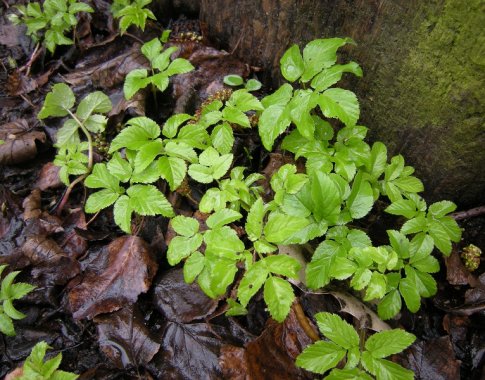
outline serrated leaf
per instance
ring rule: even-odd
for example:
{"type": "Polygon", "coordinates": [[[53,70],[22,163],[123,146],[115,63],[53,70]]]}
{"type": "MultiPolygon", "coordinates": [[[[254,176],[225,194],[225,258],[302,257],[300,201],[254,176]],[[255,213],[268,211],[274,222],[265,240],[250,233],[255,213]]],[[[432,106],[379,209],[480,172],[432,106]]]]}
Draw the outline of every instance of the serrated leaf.
{"type": "Polygon", "coordinates": [[[311,86],[316,90],[320,92],[330,87],[339,81],[342,77],[343,73],[348,72],[360,77],[362,76],[362,70],[360,66],[355,62],[349,62],[348,64],[340,65],[335,65],[326,69],[322,71],[313,78],[311,82],[311,86]]]}
{"type": "Polygon", "coordinates": [[[127,100],[131,99],[139,90],[144,88],[148,86],[151,82],[150,78],[147,78],[148,74],[147,69],[135,69],[130,71],[126,77],[124,82],[123,89],[124,95],[127,100]]]}
{"type": "Polygon", "coordinates": [[[241,127],[249,128],[251,127],[250,122],[248,117],[245,113],[234,107],[229,105],[226,105],[222,112],[222,116],[225,121],[236,124],[243,126],[241,127]]]}
{"type": "Polygon", "coordinates": [[[186,175],[187,171],[187,167],[185,161],[179,158],[175,157],[171,157],[161,156],[157,161],[158,170],[161,177],[165,179],[169,184],[170,190],[174,191],[180,186],[184,179],[186,175]]]}
{"type": "Polygon", "coordinates": [[[331,342],[322,341],[318,341],[307,347],[297,358],[295,363],[297,366],[316,373],[321,374],[332,368],[336,367],[339,362],[343,359],[346,353],[346,350],[331,342]]]}
{"type": "Polygon", "coordinates": [[[38,118],[41,119],[54,116],[61,117],[68,115],[68,111],[73,107],[75,102],[75,98],[73,93],[69,86],[64,83],[58,83],[53,86],[51,91],[47,94],[42,108],[38,115],[38,118]]]}
{"type": "Polygon", "coordinates": [[[227,316],[238,316],[247,315],[248,311],[241,305],[232,299],[230,298],[228,299],[227,300],[228,308],[225,314],[227,316]]]}
{"type": "Polygon", "coordinates": [[[290,84],[286,83],[281,86],[276,91],[271,94],[264,97],[261,102],[265,109],[269,108],[271,106],[278,106],[285,107],[291,99],[293,94],[293,88],[290,84]]]}
{"type": "Polygon", "coordinates": [[[310,222],[306,218],[298,217],[293,217],[289,218],[286,214],[278,213],[274,212],[269,215],[268,220],[264,228],[264,233],[268,242],[279,244],[277,243],[283,243],[288,237],[306,227],[310,222]]]}
{"type": "Polygon", "coordinates": [[[107,168],[110,174],[111,174],[115,177],[122,182],[126,182],[130,179],[132,172],[131,166],[128,161],[122,158],[120,152],[115,152],[110,160],[107,164],[107,168]]]}
{"type": "Polygon", "coordinates": [[[177,58],[171,62],[166,71],[165,70],[166,75],[170,76],[178,74],[182,74],[187,73],[193,70],[194,70],[194,66],[187,59],[181,58],[177,58]]]}
{"type": "Polygon", "coordinates": [[[111,189],[103,189],[90,195],[87,200],[85,206],[85,211],[88,213],[95,213],[101,210],[110,206],[120,197],[120,193],[115,192],[111,189]]]}
{"type": "Polygon", "coordinates": [[[137,117],[129,120],[129,126],[125,127],[113,140],[110,145],[109,154],[124,147],[133,150],[137,150],[144,146],[147,143],[157,138],[160,134],[160,128],[156,122],[146,117],[137,117]]]}
{"type": "Polygon", "coordinates": [[[177,236],[172,239],[168,247],[167,254],[167,259],[169,264],[173,266],[177,264],[182,260],[188,257],[199,248],[202,243],[204,237],[200,234],[196,234],[190,237],[184,236],[177,236]]]}
{"type": "Polygon", "coordinates": [[[14,308],[11,298],[3,301],[3,311],[6,315],[12,319],[17,320],[23,319],[27,316],[14,308]]]}
{"type": "Polygon", "coordinates": [[[225,154],[220,156],[216,162],[212,165],[213,171],[213,178],[217,180],[218,179],[222,178],[228,171],[232,163],[234,157],[233,154],[225,154]]]}
{"type": "Polygon", "coordinates": [[[56,137],[56,145],[58,146],[75,145],[80,143],[80,139],[78,131],[79,127],[76,121],[72,119],[68,119],[63,125],[57,132],[56,137]]]}
{"type": "Polygon", "coordinates": [[[336,314],[322,312],[314,315],[320,332],[334,343],[341,347],[348,349],[358,346],[360,341],[359,336],[353,327],[336,314]]]}
{"type": "Polygon", "coordinates": [[[340,209],[341,199],[340,193],[336,184],[329,175],[319,172],[315,172],[311,177],[311,193],[313,201],[314,201],[313,214],[317,220],[327,219],[332,217],[339,213],[340,209]]]}
{"type": "Polygon", "coordinates": [[[238,212],[234,210],[230,209],[223,209],[216,212],[207,218],[206,223],[209,228],[214,229],[219,228],[242,218],[242,215],[238,212]]]}
{"type": "Polygon", "coordinates": [[[173,157],[177,157],[185,160],[191,163],[196,163],[198,159],[197,154],[193,148],[189,145],[184,142],[179,142],[169,141],[165,146],[164,150],[166,154],[173,157]]]}
{"type": "Polygon", "coordinates": [[[360,180],[360,176],[358,180],[354,180],[351,193],[347,201],[347,205],[351,214],[352,218],[357,219],[361,218],[368,214],[372,208],[374,201],[374,195],[373,190],[369,182],[360,180]]]}
{"type": "Polygon", "coordinates": [[[304,72],[301,78],[301,82],[308,82],[318,73],[323,69],[331,66],[335,63],[337,58],[336,53],[338,48],[348,43],[354,42],[349,38],[330,38],[328,39],[317,39],[310,42],[306,45],[303,51],[304,68],[304,72]]]}
{"type": "Polygon", "coordinates": [[[260,111],[264,109],[264,108],[258,99],[253,95],[248,92],[244,88],[233,92],[230,98],[227,103],[228,104],[243,112],[246,112],[251,110],[256,111],[260,111]]]}
{"type": "Polygon", "coordinates": [[[86,12],[90,13],[94,12],[93,8],[86,4],[81,2],[77,2],[70,4],[68,10],[69,13],[74,14],[80,12],[86,12]]]}
{"type": "Polygon", "coordinates": [[[187,237],[190,237],[196,234],[199,230],[199,223],[195,218],[188,217],[181,215],[179,215],[171,219],[170,223],[175,232],[180,235],[187,237]]]}
{"type": "Polygon", "coordinates": [[[171,55],[175,52],[179,50],[179,47],[174,46],[166,49],[151,61],[152,68],[156,69],[160,71],[163,71],[169,66],[170,60],[171,55]]]}
{"type": "Polygon", "coordinates": [[[111,111],[112,106],[110,98],[101,91],[97,91],[87,95],[79,104],[77,108],[76,114],[80,120],[84,120],[88,119],[93,113],[106,113],[111,111]]]}
{"type": "Polygon", "coordinates": [[[130,208],[134,211],[141,215],[162,215],[168,217],[175,216],[171,205],[160,191],[154,185],[137,185],[139,184],[129,187],[126,192],[130,199],[130,208]]]}
{"type": "Polygon", "coordinates": [[[262,142],[267,151],[271,151],[275,140],[281,134],[287,129],[291,122],[289,111],[285,106],[275,105],[271,105],[263,111],[259,119],[258,130],[262,142]]]}
{"type": "Polygon", "coordinates": [[[163,47],[162,44],[158,38],[155,38],[143,44],[141,48],[141,51],[146,58],[151,62],[159,55],[163,47]]]}
{"type": "Polygon", "coordinates": [[[442,201],[434,203],[433,204],[429,206],[428,212],[435,218],[440,218],[456,210],[457,205],[450,201],[442,201]]]}
{"type": "Polygon", "coordinates": [[[188,173],[192,178],[198,182],[207,184],[213,182],[214,180],[213,174],[211,168],[203,165],[197,164],[191,164],[188,169],[188,173]]]}
{"type": "Polygon", "coordinates": [[[408,192],[416,193],[424,191],[424,187],[421,181],[417,178],[413,176],[408,176],[404,177],[401,177],[394,180],[393,183],[402,190],[408,192]]]}
{"type": "Polygon", "coordinates": [[[212,298],[215,298],[222,295],[226,292],[228,286],[233,283],[235,275],[238,269],[234,261],[226,259],[208,259],[208,252],[206,249],[206,264],[203,269],[198,278],[198,284],[207,295],[212,298]]]}
{"type": "Polygon", "coordinates": [[[462,232],[456,221],[451,217],[447,216],[446,216],[439,218],[438,222],[446,231],[451,241],[455,242],[459,242],[461,240],[461,236],[462,232]]]}
{"type": "Polygon", "coordinates": [[[90,116],[84,121],[84,125],[88,131],[92,132],[93,133],[99,133],[104,131],[106,127],[108,119],[105,116],[97,114],[95,114],[90,116]]]}
{"type": "Polygon", "coordinates": [[[147,168],[163,150],[163,143],[161,139],[157,139],[148,142],[142,146],[141,146],[136,155],[134,163],[134,173],[138,174],[147,168]]]}
{"type": "Polygon", "coordinates": [[[415,341],[416,337],[413,335],[401,329],[394,329],[392,330],[382,331],[375,334],[368,338],[365,344],[366,350],[370,351],[374,358],[384,358],[403,351],[415,341]]]}
{"type": "Polygon", "coordinates": [[[359,118],[360,110],[358,101],[356,95],[350,91],[338,88],[332,88],[327,90],[320,95],[318,104],[319,104],[322,111],[325,116],[331,118],[336,118],[342,121],[347,126],[354,126],[359,118]]]}
{"type": "Polygon", "coordinates": [[[407,307],[410,311],[414,313],[418,311],[420,307],[420,302],[421,298],[415,282],[410,279],[411,278],[406,277],[400,281],[399,286],[399,290],[405,302],[407,307]]]}
{"type": "Polygon", "coordinates": [[[351,369],[333,369],[330,374],[325,377],[325,380],[373,380],[373,378],[365,372],[357,368],[351,369]]]}
{"type": "Polygon", "coordinates": [[[209,213],[215,210],[216,211],[225,208],[226,204],[226,197],[224,192],[217,188],[212,188],[207,190],[200,201],[199,206],[199,210],[205,213],[209,213]]]}
{"type": "Polygon", "coordinates": [[[162,131],[163,135],[169,138],[172,138],[176,136],[179,126],[181,125],[188,120],[192,119],[192,115],[181,113],[183,114],[176,114],[170,117],[165,123],[162,131]]]}
{"type": "Polygon", "coordinates": [[[440,223],[432,220],[429,224],[429,234],[433,239],[435,245],[444,255],[449,256],[452,250],[452,246],[450,238],[446,230],[440,223]]]}
{"type": "Polygon", "coordinates": [[[385,275],[376,271],[374,271],[369,282],[367,286],[366,293],[363,301],[369,301],[375,299],[382,299],[386,292],[387,284],[385,275]]]}
{"type": "Polygon", "coordinates": [[[189,256],[185,262],[183,269],[184,279],[186,283],[191,284],[195,279],[199,275],[203,269],[205,264],[205,256],[197,251],[189,256]]]}
{"type": "Polygon", "coordinates": [[[422,232],[427,230],[427,223],[426,218],[422,215],[418,215],[418,216],[411,219],[404,223],[402,227],[401,228],[401,232],[407,235],[409,234],[422,232]]]}
{"type": "Polygon", "coordinates": [[[364,352],[362,361],[364,368],[376,376],[377,379],[382,380],[414,380],[414,374],[412,371],[408,370],[397,364],[387,360],[374,358],[368,352],[364,352]]]}
{"type": "Polygon", "coordinates": [[[265,257],[263,261],[267,268],[271,273],[284,276],[290,278],[298,278],[298,272],[301,268],[301,264],[295,258],[282,254],[278,255],[273,255],[265,257]]]}
{"type": "Polygon", "coordinates": [[[418,211],[417,212],[415,204],[412,200],[402,199],[394,202],[385,209],[385,213],[386,212],[393,215],[400,215],[404,216],[409,219],[413,218],[417,215],[418,211]]]}
{"type": "Polygon", "coordinates": [[[371,279],[372,275],[372,273],[369,269],[365,268],[359,268],[354,274],[354,275],[350,283],[350,286],[357,290],[361,290],[365,288],[369,283],[371,279]]]}
{"type": "Polygon", "coordinates": [[[394,289],[386,295],[384,297],[379,303],[377,308],[379,317],[384,320],[390,319],[394,317],[400,311],[402,306],[401,295],[397,289],[394,289]]]}
{"type": "Polygon", "coordinates": [[[264,240],[258,240],[254,242],[254,248],[256,252],[266,254],[271,253],[277,250],[279,248],[278,247],[272,244],[271,244],[264,240]]]}
{"type": "Polygon", "coordinates": [[[305,67],[304,66],[303,58],[300,52],[300,49],[298,45],[294,44],[286,51],[280,60],[280,64],[281,72],[284,78],[290,82],[296,81],[303,73],[305,67]]]}
{"type": "Polygon", "coordinates": [[[91,188],[103,188],[110,189],[114,193],[122,193],[123,189],[119,185],[119,180],[108,171],[106,164],[102,163],[98,163],[94,165],[94,166],[91,174],[85,179],[84,183],[86,187],[91,188]]]}
{"type": "Polygon", "coordinates": [[[292,304],[295,297],[291,285],[286,281],[278,277],[272,276],[264,283],[264,299],[268,307],[271,317],[278,322],[283,322],[289,313],[292,304]]]}
{"type": "Polygon", "coordinates": [[[10,317],[3,313],[0,313],[0,332],[8,336],[15,336],[15,331],[13,323],[10,317]]]}
{"type": "Polygon", "coordinates": [[[125,195],[121,195],[114,205],[113,212],[115,222],[125,233],[131,234],[131,218],[133,210],[130,206],[129,197],[125,195]]]}
{"type": "Polygon", "coordinates": [[[226,154],[231,152],[235,141],[233,131],[229,124],[224,123],[215,126],[211,134],[211,138],[212,146],[217,149],[220,154],[226,154]]]}
{"type": "Polygon", "coordinates": [[[207,250],[211,251],[213,255],[223,258],[227,258],[233,260],[239,259],[237,253],[243,251],[245,247],[243,242],[239,238],[236,232],[228,226],[224,226],[224,227],[216,229],[206,231],[204,235],[204,241],[206,244],[207,250]]]}
{"type": "Polygon", "coordinates": [[[317,289],[325,286],[330,282],[331,274],[331,269],[338,253],[341,248],[339,244],[331,240],[321,242],[315,251],[315,252],[310,263],[306,266],[306,276],[307,286],[312,289],[317,289]]]}
{"type": "Polygon", "coordinates": [[[243,307],[247,306],[250,300],[259,290],[263,285],[267,278],[269,273],[266,267],[262,261],[258,261],[251,266],[246,272],[243,277],[239,285],[237,294],[240,302],[243,307]]]}
{"type": "Polygon", "coordinates": [[[247,220],[245,225],[245,229],[248,236],[251,241],[255,241],[261,237],[263,229],[263,219],[265,214],[264,205],[262,198],[258,198],[251,207],[247,216],[247,220]]]}
{"type": "Polygon", "coordinates": [[[151,84],[153,85],[161,92],[165,91],[168,87],[169,83],[169,78],[166,72],[162,72],[154,75],[153,75],[147,79],[149,79],[151,84]]]}

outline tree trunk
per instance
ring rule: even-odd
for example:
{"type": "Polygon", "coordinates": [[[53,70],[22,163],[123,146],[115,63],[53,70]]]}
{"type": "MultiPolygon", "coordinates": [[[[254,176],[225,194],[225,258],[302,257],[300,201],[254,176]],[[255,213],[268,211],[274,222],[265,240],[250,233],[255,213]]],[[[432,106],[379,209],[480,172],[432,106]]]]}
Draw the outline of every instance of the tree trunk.
{"type": "Polygon", "coordinates": [[[390,154],[402,153],[409,164],[415,166],[418,176],[423,179],[427,191],[425,195],[430,200],[446,198],[458,202],[461,207],[469,207],[483,204],[485,191],[485,130],[484,126],[485,78],[485,4],[483,0],[270,0],[201,0],[190,3],[200,5],[200,20],[206,25],[209,36],[214,44],[234,53],[244,61],[264,69],[261,78],[266,84],[276,87],[283,82],[279,72],[279,58],[292,43],[304,44],[315,38],[345,36],[353,38],[359,45],[342,50],[345,56],[360,63],[364,71],[364,79],[347,81],[345,87],[356,91],[361,103],[361,122],[370,128],[372,140],[381,140],[387,144],[390,154]]]}

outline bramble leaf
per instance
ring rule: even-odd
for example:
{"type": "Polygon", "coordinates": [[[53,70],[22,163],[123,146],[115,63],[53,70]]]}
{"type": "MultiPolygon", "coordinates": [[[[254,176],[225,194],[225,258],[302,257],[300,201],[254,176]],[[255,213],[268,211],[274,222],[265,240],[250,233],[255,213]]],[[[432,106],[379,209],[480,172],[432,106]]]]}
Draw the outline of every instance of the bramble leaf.
{"type": "Polygon", "coordinates": [[[264,283],[264,299],[267,305],[272,318],[281,323],[287,316],[290,310],[291,305],[295,297],[291,285],[286,281],[278,277],[272,276],[264,283]]]}

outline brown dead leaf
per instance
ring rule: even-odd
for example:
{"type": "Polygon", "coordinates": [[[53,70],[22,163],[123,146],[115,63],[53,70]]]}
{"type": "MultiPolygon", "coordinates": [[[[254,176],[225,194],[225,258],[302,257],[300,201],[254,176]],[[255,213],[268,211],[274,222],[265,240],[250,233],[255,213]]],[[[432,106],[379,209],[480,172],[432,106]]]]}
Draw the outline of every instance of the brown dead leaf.
{"type": "Polygon", "coordinates": [[[255,340],[247,344],[244,356],[240,350],[230,351],[225,347],[224,354],[221,358],[220,364],[224,375],[231,379],[242,379],[246,378],[251,379],[309,379],[314,378],[309,373],[295,366],[296,357],[301,353],[304,348],[313,342],[311,338],[306,334],[304,329],[301,325],[293,309],[283,323],[278,323],[270,319],[267,324],[265,329],[261,335],[255,340]],[[229,352],[231,353],[231,360],[227,360],[229,352]],[[236,377],[231,377],[231,374],[239,373],[236,377]],[[239,372],[243,370],[247,370],[245,374],[239,372]]]}
{"type": "Polygon", "coordinates": [[[36,141],[44,144],[46,140],[46,136],[43,132],[37,131],[29,131],[29,127],[25,119],[19,119],[19,120],[1,125],[0,128],[0,139],[4,140],[4,144],[0,145],[0,165],[9,165],[21,163],[29,160],[33,158],[37,155],[37,150],[36,141]]]}
{"type": "Polygon", "coordinates": [[[447,270],[447,274],[446,277],[448,282],[452,285],[469,285],[469,277],[471,276],[473,277],[463,263],[458,252],[456,248],[454,248],[450,256],[445,258],[445,262],[447,270]]]}
{"type": "Polygon", "coordinates": [[[124,308],[116,312],[110,314],[99,316],[94,318],[94,322],[97,324],[98,340],[101,351],[119,368],[136,367],[147,364],[160,349],[160,344],[156,342],[149,330],[145,325],[139,311],[133,307],[131,308],[124,308]]]}
{"type": "Polygon", "coordinates": [[[51,162],[47,162],[42,168],[39,174],[39,176],[34,186],[38,188],[42,191],[46,191],[45,190],[58,188],[64,186],[64,185],[60,179],[59,176],[60,167],[56,166],[51,162]]]}
{"type": "Polygon", "coordinates": [[[41,193],[39,189],[34,189],[29,196],[26,197],[23,202],[22,205],[24,209],[23,217],[25,221],[26,220],[40,217],[42,213],[41,206],[41,193]]]}
{"type": "Polygon", "coordinates": [[[158,266],[152,255],[148,246],[141,238],[134,236],[122,236],[111,243],[90,263],[83,274],[69,284],[68,303],[75,319],[86,318],[90,319],[99,314],[115,311],[124,306],[132,304],[137,300],[139,294],[144,293],[148,290],[158,266]]]}
{"type": "Polygon", "coordinates": [[[188,323],[197,319],[201,319],[211,314],[217,307],[218,301],[207,297],[196,283],[188,284],[184,281],[183,273],[183,269],[173,269],[164,273],[154,286],[154,298],[153,302],[156,308],[169,320],[184,323],[188,323]]]}

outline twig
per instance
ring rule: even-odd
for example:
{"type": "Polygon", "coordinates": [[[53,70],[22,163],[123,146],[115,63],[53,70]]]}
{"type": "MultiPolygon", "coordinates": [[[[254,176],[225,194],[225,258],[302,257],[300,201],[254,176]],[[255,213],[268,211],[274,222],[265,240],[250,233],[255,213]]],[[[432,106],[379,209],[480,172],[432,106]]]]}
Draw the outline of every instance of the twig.
{"type": "Polygon", "coordinates": [[[485,214],[485,206],[478,206],[480,207],[473,208],[466,211],[457,212],[453,213],[450,215],[453,219],[458,220],[462,220],[471,218],[479,216],[485,214]]]}
{"type": "Polygon", "coordinates": [[[30,70],[32,65],[39,55],[41,50],[39,49],[40,47],[40,43],[37,43],[32,54],[31,55],[27,63],[18,70],[21,72],[26,71],[26,75],[27,77],[30,73],[30,70]]]}

